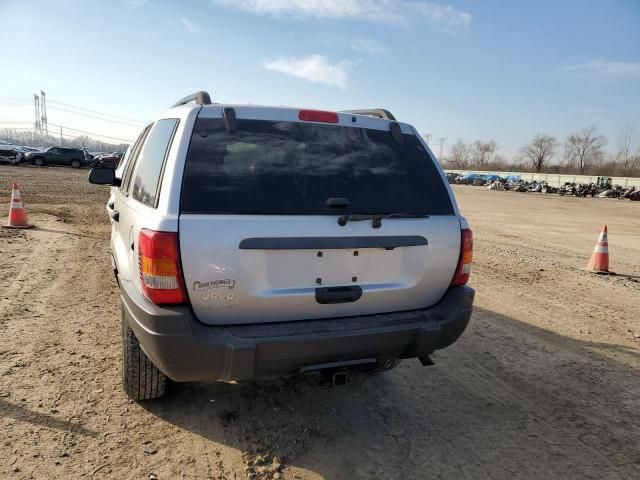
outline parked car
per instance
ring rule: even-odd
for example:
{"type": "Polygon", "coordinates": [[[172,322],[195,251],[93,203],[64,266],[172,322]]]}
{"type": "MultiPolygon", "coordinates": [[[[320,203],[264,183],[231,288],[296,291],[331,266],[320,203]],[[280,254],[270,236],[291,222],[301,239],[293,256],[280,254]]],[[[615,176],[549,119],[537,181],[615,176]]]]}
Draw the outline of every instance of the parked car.
{"type": "Polygon", "coordinates": [[[32,152],[37,152],[41,150],[33,147],[21,146],[19,147],[18,148],[18,152],[17,163],[21,163],[25,161],[25,157],[27,153],[32,152]]]}
{"type": "Polygon", "coordinates": [[[93,158],[91,166],[95,167],[106,167],[116,169],[118,166],[123,154],[122,152],[113,152],[113,153],[101,155],[93,158]]]}
{"type": "Polygon", "coordinates": [[[114,186],[107,209],[112,222],[111,248],[122,304],[123,386],[129,396],[139,401],[163,396],[168,381],[237,381],[322,372],[336,385],[347,382],[350,369],[381,371],[393,368],[401,359],[418,358],[423,365],[431,365],[430,354],[453,343],[464,332],[471,315],[474,291],[467,286],[472,255],[472,232],[461,214],[441,168],[413,126],[398,121],[386,110],[332,112],[291,108],[212,104],[206,91],[182,99],[144,128],[129,153],[121,179],[111,168],[93,168],[89,175],[90,183],[114,186]]]}
{"type": "Polygon", "coordinates": [[[82,147],[81,149],[83,152],[85,159],[86,163],[87,161],[90,165],[94,158],[94,156],[91,152],[90,153],[86,147],[82,147]]]}
{"type": "Polygon", "coordinates": [[[19,163],[19,158],[20,152],[19,147],[11,144],[4,143],[0,145],[0,163],[4,163],[17,164],[19,163]]]}
{"type": "Polygon", "coordinates": [[[43,151],[35,152],[29,152],[25,154],[25,161],[37,166],[52,165],[66,165],[75,168],[79,168],[89,164],[82,149],[74,148],[52,147],[43,151]]]}

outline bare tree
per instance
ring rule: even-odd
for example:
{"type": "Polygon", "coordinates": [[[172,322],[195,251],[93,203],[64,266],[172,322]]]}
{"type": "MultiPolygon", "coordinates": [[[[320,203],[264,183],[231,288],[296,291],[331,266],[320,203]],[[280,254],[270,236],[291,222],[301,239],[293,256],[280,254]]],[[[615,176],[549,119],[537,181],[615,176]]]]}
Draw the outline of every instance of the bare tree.
{"type": "Polygon", "coordinates": [[[88,136],[80,136],[74,137],[65,135],[61,146],[60,137],[49,135],[42,135],[33,131],[22,131],[11,129],[0,129],[0,140],[17,145],[24,145],[44,148],[53,146],[76,147],[85,147],[92,151],[101,151],[106,152],[121,151],[125,151],[128,146],[127,144],[113,144],[100,141],[88,136]]]}
{"type": "Polygon", "coordinates": [[[622,132],[618,140],[618,150],[616,154],[616,161],[622,170],[625,171],[636,168],[640,168],[640,147],[635,151],[633,150],[632,143],[634,130],[633,126],[628,125],[622,132]]]}
{"type": "Polygon", "coordinates": [[[573,168],[577,168],[582,175],[594,165],[601,164],[604,154],[603,148],[606,143],[605,137],[597,134],[596,129],[594,126],[583,129],[580,133],[573,133],[568,136],[564,145],[565,150],[564,155],[568,167],[573,168]]]}
{"type": "Polygon", "coordinates": [[[458,139],[458,141],[453,145],[449,154],[447,158],[447,164],[452,168],[457,169],[464,170],[469,168],[471,164],[471,155],[472,153],[470,145],[465,144],[462,140],[458,139]]]}
{"type": "Polygon", "coordinates": [[[472,157],[474,165],[480,169],[486,168],[488,164],[492,162],[494,156],[497,149],[497,144],[493,139],[488,142],[483,142],[478,140],[473,144],[472,157]]]}
{"type": "Polygon", "coordinates": [[[540,172],[550,161],[555,154],[558,146],[558,142],[556,138],[552,136],[537,134],[529,144],[523,147],[520,151],[522,157],[531,163],[536,172],[540,172]]]}

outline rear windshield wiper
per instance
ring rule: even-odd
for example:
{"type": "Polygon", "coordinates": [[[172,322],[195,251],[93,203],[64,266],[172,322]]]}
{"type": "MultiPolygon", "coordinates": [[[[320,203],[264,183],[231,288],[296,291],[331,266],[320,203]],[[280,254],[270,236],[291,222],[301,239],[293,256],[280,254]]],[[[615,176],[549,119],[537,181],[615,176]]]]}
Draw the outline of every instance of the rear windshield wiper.
{"type": "Polygon", "coordinates": [[[344,226],[350,221],[357,221],[372,220],[372,228],[380,228],[382,224],[382,219],[401,218],[428,218],[430,215],[418,213],[388,213],[386,214],[365,214],[343,215],[338,218],[338,223],[340,226],[344,226]]]}

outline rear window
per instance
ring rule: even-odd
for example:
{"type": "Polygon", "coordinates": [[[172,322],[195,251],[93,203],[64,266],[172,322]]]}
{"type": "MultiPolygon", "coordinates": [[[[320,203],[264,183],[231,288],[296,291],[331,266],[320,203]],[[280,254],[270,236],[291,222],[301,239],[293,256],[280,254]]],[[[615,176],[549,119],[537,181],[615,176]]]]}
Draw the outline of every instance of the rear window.
{"type": "Polygon", "coordinates": [[[200,119],[196,121],[185,166],[181,203],[181,213],[211,214],[320,215],[406,213],[437,215],[453,215],[451,202],[439,172],[416,136],[404,134],[402,145],[396,142],[388,131],[307,123],[252,120],[238,120],[236,132],[228,133],[222,119],[200,119]],[[336,197],[349,199],[350,207],[333,208],[326,205],[327,199],[336,197]]]}

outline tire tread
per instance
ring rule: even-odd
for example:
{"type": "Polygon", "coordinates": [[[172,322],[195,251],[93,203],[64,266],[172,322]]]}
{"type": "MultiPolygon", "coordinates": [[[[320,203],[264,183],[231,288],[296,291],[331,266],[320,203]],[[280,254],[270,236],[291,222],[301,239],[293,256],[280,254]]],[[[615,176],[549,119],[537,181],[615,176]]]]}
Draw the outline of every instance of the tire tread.
{"type": "Polygon", "coordinates": [[[123,357],[122,370],[122,379],[124,389],[128,396],[137,401],[154,399],[163,396],[165,393],[167,382],[167,378],[149,359],[141,348],[138,340],[132,330],[127,323],[123,311],[122,326],[123,331],[122,344],[122,353],[123,357]]]}

